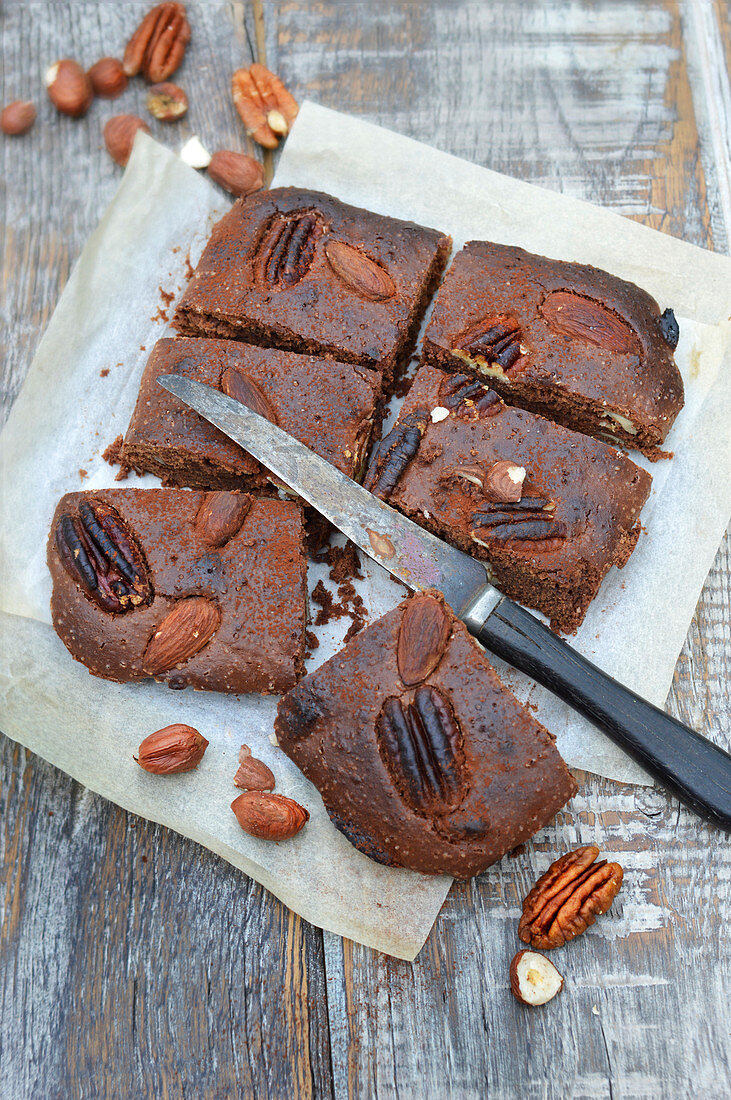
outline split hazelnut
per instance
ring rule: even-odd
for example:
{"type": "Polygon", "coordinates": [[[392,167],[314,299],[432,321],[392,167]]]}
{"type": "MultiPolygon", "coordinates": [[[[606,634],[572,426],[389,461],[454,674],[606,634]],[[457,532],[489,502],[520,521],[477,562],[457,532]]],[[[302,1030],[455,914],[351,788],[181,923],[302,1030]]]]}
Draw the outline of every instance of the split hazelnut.
{"type": "Polygon", "coordinates": [[[136,115],[120,114],[109,119],[104,128],[103,134],[106,147],[111,157],[121,166],[125,166],[129,159],[137,131],[142,130],[149,134],[150,130],[146,123],[136,115]]]}
{"type": "Polygon", "coordinates": [[[49,97],[58,111],[71,117],[77,118],[86,114],[93,100],[94,92],[91,81],[85,72],[76,61],[69,59],[62,59],[50,67],[45,73],[45,82],[49,97]]]}
{"type": "Polygon", "coordinates": [[[539,953],[525,949],[518,952],[512,960],[510,968],[510,980],[511,990],[518,1001],[525,1005],[536,1006],[545,1004],[562,990],[564,983],[563,977],[551,961],[539,953]]]}
{"type": "Polygon", "coordinates": [[[154,774],[176,774],[194,769],[201,761],[209,742],[193,727],[182,724],[174,724],[156,731],[143,740],[139,747],[137,761],[144,770],[154,774]]]}
{"type": "Polygon", "coordinates": [[[184,90],[174,83],[166,82],[153,85],[150,89],[146,101],[147,109],[156,119],[166,122],[176,121],[183,117],[188,109],[188,99],[184,90]]]}
{"type": "Polygon", "coordinates": [[[91,82],[94,92],[101,97],[111,99],[117,98],[127,87],[128,79],[120,60],[113,57],[104,57],[95,63],[89,70],[87,74],[91,82]]]}
{"type": "Polygon", "coordinates": [[[10,103],[3,109],[0,115],[0,129],[7,135],[17,136],[24,134],[30,130],[36,120],[36,109],[33,102],[19,100],[10,103]]]}
{"type": "Polygon", "coordinates": [[[521,498],[526,472],[525,468],[507,460],[500,460],[493,464],[488,471],[484,483],[484,495],[488,501],[502,503],[518,503],[521,498]]]}
{"type": "Polygon", "coordinates": [[[252,755],[250,748],[246,745],[242,745],[239,754],[239,767],[234,778],[234,785],[244,790],[259,791],[273,791],[275,784],[275,778],[272,772],[265,763],[252,755]]]}
{"type": "Polygon", "coordinates": [[[260,189],[263,185],[263,172],[262,165],[255,159],[245,154],[227,150],[221,150],[214,153],[208,166],[208,173],[214,181],[230,193],[238,197],[245,196],[260,189]]]}

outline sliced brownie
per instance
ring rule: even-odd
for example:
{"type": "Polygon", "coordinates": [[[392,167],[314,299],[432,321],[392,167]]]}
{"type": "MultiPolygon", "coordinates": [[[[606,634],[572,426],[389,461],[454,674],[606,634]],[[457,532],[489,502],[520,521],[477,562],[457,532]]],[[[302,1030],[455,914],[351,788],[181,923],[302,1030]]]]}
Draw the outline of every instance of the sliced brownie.
{"type": "Polygon", "coordinates": [[[217,224],[175,314],[175,324],[183,334],[231,338],[335,359],[381,370],[387,385],[412,351],[423,313],[443,271],[452,240],[438,231],[352,207],[324,193],[293,188],[281,188],[261,192],[237,202],[217,224]]]}
{"type": "Polygon", "coordinates": [[[570,633],[578,628],[609,567],[625,565],[639,535],[638,517],[651,487],[651,477],[619,451],[598,440],[576,433],[527,411],[506,405],[490,387],[467,375],[453,375],[425,365],[419,370],[394,428],[374,452],[365,482],[368,488],[426,528],[486,562],[494,582],[504,593],[546,614],[555,630],[570,633]]]}
{"type": "Polygon", "coordinates": [[[260,412],[352,478],[361,476],[374,422],[380,415],[380,379],[377,373],[357,366],[224,340],[180,338],[161,340],[155,345],[144,371],[137,403],[122,447],[121,463],[140,472],[148,471],[162,478],[165,484],[209,488],[259,488],[268,485],[266,472],[252,457],[202,417],[160,386],[156,378],[165,373],[179,374],[217,388],[260,412]]]}
{"type": "Polygon", "coordinates": [[[51,605],[54,628],[72,655],[95,675],[122,683],[151,676],[175,688],[192,687],[225,692],[282,692],[293,686],[303,673],[306,587],[302,508],[298,503],[224,492],[207,493],[168,489],[107,489],[66,494],[57,506],[48,542],[48,563],[53,582],[51,605]]]}
{"type": "Polygon", "coordinates": [[[340,652],[299,684],[280,702],[275,728],[280,746],[318,789],[333,823],[360,850],[378,862],[431,874],[446,873],[462,878],[476,875],[546,824],[574,793],[577,787],[554,745],[554,739],[500,681],[490,663],[464,627],[435,595],[419,595],[407,600],[363,631],[340,652]]]}
{"type": "Polygon", "coordinates": [[[437,297],[424,340],[424,361],[447,370],[468,371],[484,378],[510,403],[532,410],[573,429],[643,451],[650,458],[660,457],[658,450],[683,405],[683,383],[672,354],[680,333],[671,308],[661,313],[657,302],[638,286],[590,266],[547,259],[513,247],[473,240],[456,256],[437,297]]]}

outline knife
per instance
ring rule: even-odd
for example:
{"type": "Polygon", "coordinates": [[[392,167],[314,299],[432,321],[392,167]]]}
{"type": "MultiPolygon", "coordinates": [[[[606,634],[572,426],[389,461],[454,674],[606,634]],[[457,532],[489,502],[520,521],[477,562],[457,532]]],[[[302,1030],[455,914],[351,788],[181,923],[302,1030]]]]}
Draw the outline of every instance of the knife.
{"type": "Polygon", "coordinates": [[[604,732],[682,802],[701,817],[726,830],[731,830],[731,755],[673,717],[631,692],[571,648],[533,615],[500,593],[488,580],[484,564],[439,539],[387,505],[288,434],[241,403],[202,383],[175,374],[157,378],[162,386],[225,433],[347,536],[353,543],[413,590],[438,589],[473,636],[486,648],[545,686],[604,732]]]}

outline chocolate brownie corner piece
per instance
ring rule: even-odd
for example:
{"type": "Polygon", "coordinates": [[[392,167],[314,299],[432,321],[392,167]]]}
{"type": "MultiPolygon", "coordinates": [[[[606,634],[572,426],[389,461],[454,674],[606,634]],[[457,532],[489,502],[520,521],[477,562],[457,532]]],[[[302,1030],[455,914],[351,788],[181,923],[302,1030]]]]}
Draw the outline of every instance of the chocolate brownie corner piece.
{"type": "Polygon", "coordinates": [[[642,451],[652,459],[662,456],[659,448],[683,405],[683,382],[672,355],[680,333],[671,309],[661,314],[657,302],[638,286],[591,266],[553,260],[512,247],[481,241],[470,241],[454,259],[436,299],[424,341],[424,361],[447,370],[468,371],[488,380],[506,401],[538,413],[576,430],[642,451]]]}
{"type": "Polygon", "coordinates": [[[502,683],[482,651],[436,593],[409,598],[366,629],[280,701],[275,726],[279,745],[319,790],[332,821],[360,851],[379,862],[431,874],[447,873],[462,878],[476,875],[545,825],[576,791],[576,785],[554,745],[554,740],[502,683]]]}
{"type": "Polygon", "coordinates": [[[237,341],[179,337],[158,340],[144,370],[138,398],[122,448],[122,463],[136,471],[157,474],[165,484],[212,489],[252,489],[268,487],[268,474],[252,457],[210,423],[162,387],[157,380],[161,374],[174,373],[199,381],[245,401],[349,476],[360,477],[367,454],[372,430],[380,416],[381,388],[379,373],[355,365],[323,360],[294,353],[242,344],[237,341]]]}
{"type": "Polygon", "coordinates": [[[152,676],[174,688],[192,687],[225,692],[282,692],[292,687],[304,672],[306,585],[302,508],[298,503],[225,492],[207,493],[168,489],[105,489],[66,494],[57,505],[49,538],[47,556],[53,583],[51,607],[54,628],[72,655],[95,675],[118,682],[136,681],[152,676]]]}
{"type": "Polygon", "coordinates": [[[451,247],[451,239],[438,231],[352,207],[324,193],[293,188],[281,188],[261,192],[237,202],[216,226],[176,311],[175,324],[182,334],[225,337],[337,359],[382,371],[387,386],[411,353],[423,314],[439,280],[451,247]]]}
{"type": "Polygon", "coordinates": [[[579,627],[609,568],[626,564],[639,535],[639,514],[649,493],[652,478],[622,453],[600,441],[565,428],[525,410],[506,405],[492,389],[472,376],[446,373],[430,366],[421,366],[393,430],[375,450],[365,481],[366,487],[424,527],[468,553],[485,560],[492,580],[505,594],[546,614],[555,630],[571,634],[579,627]]]}

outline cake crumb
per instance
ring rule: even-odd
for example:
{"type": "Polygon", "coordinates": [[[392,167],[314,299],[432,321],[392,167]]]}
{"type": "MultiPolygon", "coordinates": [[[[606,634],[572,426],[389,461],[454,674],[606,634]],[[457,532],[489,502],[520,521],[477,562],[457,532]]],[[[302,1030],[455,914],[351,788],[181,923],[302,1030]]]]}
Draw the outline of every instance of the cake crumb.
{"type": "Polygon", "coordinates": [[[108,376],[110,372],[109,368],[104,368],[100,370],[100,377],[104,378],[108,376]]]}
{"type": "Polygon", "coordinates": [[[126,480],[131,469],[122,464],[121,457],[123,442],[123,437],[120,433],[116,438],[102,453],[102,458],[111,465],[119,465],[120,469],[115,477],[115,481],[119,481],[126,480]]]}
{"type": "Polygon", "coordinates": [[[88,477],[88,472],[87,470],[83,468],[79,468],[78,472],[79,476],[82,480],[88,477]]]}

